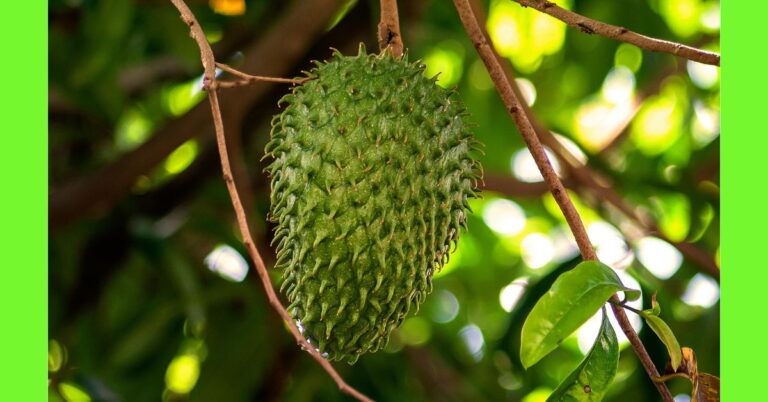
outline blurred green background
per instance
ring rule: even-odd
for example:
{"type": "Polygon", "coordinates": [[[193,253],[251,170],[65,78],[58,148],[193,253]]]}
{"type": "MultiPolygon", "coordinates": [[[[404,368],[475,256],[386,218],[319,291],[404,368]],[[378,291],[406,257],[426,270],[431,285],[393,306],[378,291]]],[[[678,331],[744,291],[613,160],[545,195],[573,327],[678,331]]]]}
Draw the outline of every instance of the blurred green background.
{"type": "MultiPolygon", "coordinates": [[[[49,152],[50,156],[49,391],[50,401],[347,401],[320,367],[298,348],[267,302],[260,282],[245,259],[216,154],[209,107],[201,88],[199,51],[174,7],[166,0],[50,0],[49,5],[49,152]]],[[[654,291],[681,344],[696,350],[700,370],[719,375],[719,284],[702,266],[669,243],[685,242],[710,259],[719,260],[719,69],[575,31],[558,21],[508,0],[479,1],[487,12],[486,26],[497,50],[510,61],[529,104],[560,141],[629,202],[634,212],[658,224],[658,232],[646,230],[590,189],[576,184],[562,160],[559,167],[603,261],[616,269],[626,285],[643,289],[642,305],[647,308],[654,291]]],[[[442,86],[457,87],[485,148],[485,188],[450,263],[435,278],[433,295],[393,335],[385,351],[362,357],[355,366],[335,365],[350,384],[379,401],[542,401],[581,360],[596,336],[599,319],[593,319],[538,365],[524,372],[519,361],[519,333],[527,312],[556,276],[579,261],[573,240],[449,1],[414,0],[399,2],[403,37],[411,59],[422,59],[442,86]]],[[[330,55],[330,46],[352,55],[360,42],[375,50],[378,1],[366,0],[188,0],[220,60],[252,74],[292,77],[330,55]]],[[[260,162],[278,100],[288,87],[262,83],[222,92],[222,109],[237,176],[258,245],[269,266],[274,259],[267,219],[269,185],[260,162]]],[[[588,16],[653,36],[719,51],[720,2],[709,0],[558,0],[557,4],[588,16]]],[[[656,401],[658,395],[623,336],[620,369],[607,401],[656,401]]],[[[636,320],[640,335],[656,364],[662,369],[667,355],[660,341],[636,320]]],[[[688,400],[690,385],[683,379],[668,383],[678,402],[688,400]]]]}

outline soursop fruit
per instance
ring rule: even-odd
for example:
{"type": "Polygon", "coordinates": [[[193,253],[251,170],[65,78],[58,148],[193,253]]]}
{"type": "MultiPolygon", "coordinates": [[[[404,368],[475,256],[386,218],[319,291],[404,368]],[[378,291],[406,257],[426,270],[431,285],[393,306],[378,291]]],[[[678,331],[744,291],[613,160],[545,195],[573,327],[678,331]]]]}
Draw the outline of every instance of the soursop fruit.
{"type": "Polygon", "coordinates": [[[477,144],[463,119],[465,111],[452,92],[436,85],[435,80],[424,77],[424,66],[388,54],[367,54],[362,46],[358,55],[347,57],[337,52],[326,62],[316,62],[316,68],[306,74],[312,78],[281,99],[285,111],[273,118],[271,137],[264,156],[274,158],[266,170],[271,177],[271,219],[276,222],[277,266],[285,271],[282,288],[291,304],[288,309],[309,341],[331,360],[344,359],[352,363],[363,353],[375,351],[386,344],[391,331],[401,323],[412,306],[418,307],[432,289],[432,275],[448,261],[452,243],[457,243],[460,227],[466,227],[468,198],[475,197],[482,168],[473,155],[477,144]]]}

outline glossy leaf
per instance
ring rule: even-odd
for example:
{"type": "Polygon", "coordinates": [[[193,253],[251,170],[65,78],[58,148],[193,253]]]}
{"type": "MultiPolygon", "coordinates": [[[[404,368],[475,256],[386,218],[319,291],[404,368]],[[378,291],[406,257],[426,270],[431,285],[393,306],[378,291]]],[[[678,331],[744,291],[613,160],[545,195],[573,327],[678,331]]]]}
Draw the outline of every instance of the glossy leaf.
{"type": "Polygon", "coordinates": [[[599,309],[617,291],[628,290],[622,284],[615,272],[609,267],[597,261],[585,261],[558,277],[548,292],[540,298],[528,316],[523,326],[521,340],[521,362],[526,369],[557,348],[563,340],[577,329],[599,309]]]}
{"type": "Polygon", "coordinates": [[[632,289],[626,289],[623,291],[625,296],[625,301],[631,301],[638,300],[641,296],[641,292],[640,290],[632,289]]]}
{"type": "Polygon", "coordinates": [[[583,361],[560,385],[547,400],[547,402],[596,402],[602,400],[603,396],[615,377],[618,368],[619,352],[617,338],[604,310],[601,328],[594,345],[583,361]]]}
{"type": "Polygon", "coordinates": [[[649,326],[665,345],[668,351],[670,358],[670,364],[675,371],[679,368],[682,358],[682,354],[680,346],[674,334],[669,326],[658,316],[660,313],[660,307],[656,301],[655,296],[652,299],[652,309],[642,311],[640,316],[644,317],[649,326]]]}

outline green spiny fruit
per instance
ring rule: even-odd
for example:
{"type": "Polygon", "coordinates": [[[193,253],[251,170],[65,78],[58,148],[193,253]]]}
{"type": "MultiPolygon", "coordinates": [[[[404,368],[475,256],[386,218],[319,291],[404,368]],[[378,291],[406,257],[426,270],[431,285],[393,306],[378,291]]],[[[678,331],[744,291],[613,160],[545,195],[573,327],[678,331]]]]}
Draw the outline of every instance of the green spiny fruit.
{"type": "Polygon", "coordinates": [[[423,75],[424,66],[385,54],[366,54],[362,45],[357,57],[346,57],[336,52],[328,62],[316,62],[317,67],[308,73],[310,79],[279,101],[287,106],[272,122],[271,140],[266,147],[266,155],[274,159],[267,169],[271,177],[271,218],[276,222],[277,266],[285,271],[282,288],[291,304],[287,310],[297,319],[305,337],[331,360],[345,359],[352,363],[363,353],[376,350],[385,345],[391,331],[400,324],[413,304],[417,307],[431,290],[432,274],[448,262],[451,243],[457,243],[460,227],[466,227],[467,199],[475,196],[482,166],[470,155],[477,145],[462,118],[466,113],[453,94],[423,75]]]}

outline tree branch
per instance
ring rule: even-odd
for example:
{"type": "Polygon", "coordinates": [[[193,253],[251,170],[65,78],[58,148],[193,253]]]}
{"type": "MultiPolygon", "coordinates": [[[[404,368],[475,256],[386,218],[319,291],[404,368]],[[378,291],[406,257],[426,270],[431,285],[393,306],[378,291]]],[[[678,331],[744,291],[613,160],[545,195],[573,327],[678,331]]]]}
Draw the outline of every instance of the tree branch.
{"type": "Polygon", "coordinates": [[[252,239],[250,228],[233,175],[227,148],[222,116],[217,93],[215,71],[216,65],[211,48],[194,16],[183,0],[170,0],[179,11],[184,21],[190,28],[191,35],[198,45],[201,53],[201,61],[205,70],[204,75],[204,81],[207,85],[209,101],[213,118],[222,170],[224,179],[234,208],[240,232],[244,243],[251,258],[254,263],[270,303],[287,325],[298,344],[316,360],[335,382],[341,391],[363,402],[372,402],[369,398],[347,384],[331,365],[314,346],[309,343],[299,330],[285,308],[281,303],[272,285],[267,269],[261,256],[252,239]]]}
{"type": "Polygon", "coordinates": [[[485,65],[509,114],[518,128],[534,160],[554,198],[564,215],[581,253],[585,259],[592,260],[597,259],[583,224],[565,189],[553,168],[528,118],[524,113],[519,97],[513,90],[482,30],[474,15],[468,0],[454,0],[454,3],[466,30],[478,53],[485,65]]]}
{"type": "Polygon", "coordinates": [[[622,27],[612,25],[588,18],[560,7],[554,3],[546,0],[512,0],[524,7],[530,7],[547,14],[562,21],[570,26],[588,34],[597,34],[609,38],[631,44],[650,51],[667,53],[701,63],[720,66],[720,54],[711,52],[669,41],[654,38],[639,34],[622,27]]]}
{"type": "Polygon", "coordinates": [[[380,0],[381,12],[380,22],[378,26],[379,49],[383,51],[388,48],[392,55],[398,58],[403,56],[403,44],[400,29],[398,14],[397,4],[396,0],[380,0]]]}
{"type": "MultiPolygon", "coordinates": [[[[597,260],[596,254],[581,220],[566,191],[553,168],[533,127],[520,102],[520,97],[514,90],[502,68],[498,57],[488,42],[487,35],[482,29],[468,0],[454,0],[454,4],[467,33],[484,63],[508,111],[520,132],[554,198],[561,210],[575,238],[583,259],[588,260],[597,260]]],[[[619,307],[612,305],[612,309],[623,331],[629,340],[649,376],[653,378],[658,377],[658,372],[639,338],[629,322],[625,312],[619,307]]],[[[673,402],[673,398],[666,385],[654,383],[665,402],[673,402]]],[[[618,301],[618,296],[614,294],[610,299],[618,301]]]]}

